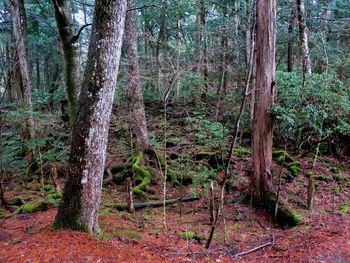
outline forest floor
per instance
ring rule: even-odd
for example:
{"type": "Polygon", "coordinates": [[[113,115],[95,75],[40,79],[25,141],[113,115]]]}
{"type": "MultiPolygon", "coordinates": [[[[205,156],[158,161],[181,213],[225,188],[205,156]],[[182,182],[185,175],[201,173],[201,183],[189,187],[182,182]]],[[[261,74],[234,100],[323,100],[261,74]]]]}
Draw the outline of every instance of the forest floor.
{"type": "MultiPolygon", "coordinates": [[[[190,231],[206,239],[210,230],[207,191],[201,182],[194,186],[185,187],[183,195],[189,196],[195,193],[201,198],[196,201],[166,206],[166,228],[163,223],[163,208],[149,208],[138,210],[132,214],[112,208],[113,203],[126,201],[125,185],[113,185],[104,186],[100,211],[100,225],[102,233],[99,239],[82,232],[66,230],[52,230],[51,226],[57,211],[55,204],[50,204],[47,210],[35,213],[23,213],[14,215],[6,219],[0,219],[0,262],[350,262],[350,218],[349,214],[350,196],[350,186],[335,180],[335,172],[350,182],[350,160],[338,160],[330,156],[322,156],[312,169],[313,156],[297,157],[301,164],[301,170],[295,179],[283,182],[281,196],[288,201],[303,217],[303,223],[293,228],[282,228],[273,223],[272,219],[265,211],[242,202],[242,196],[249,193],[249,170],[251,170],[251,160],[249,156],[234,157],[234,175],[229,182],[230,188],[226,193],[224,208],[224,220],[221,216],[210,250],[205,249],[206,240],[181,238],[181,233],[190,231]],[[307,172],[311,170],[318,176],[323,176],[331,179],[317,181],[314,202],[314,210],[305,209],[308,189],[307,172]],[[270,245],[239,257],[238,254],[271,242],[270,245]],[[334,171],[335,166],[341,170],[334,171]],[[180,217],[180,205],[182,212],[180,217]]],[[[20,195],[23,200],[45,198],[48,193],[44,191],[38,191],[38,183],[34,181],[25,185],[17,185],[5,194],[9,200],[20,195]]],[[[121,130],[114,128],[120,125],[111,125],[108,165],[125,162],[126,157],[115,153],[129,151],[123,148],[126,143],[116,143],[120,138],[121,130]]],[[[162,184],[159,176],[152,181],[151,187],[155,190],[155,194],[149,194],[149,200],[162,200],[162,184]]],[[[179,145],[194,143],[189,138],[177,139],[181,142],[168,145],[167,152],[181,155],[179,145]]],[[[177,198],[181,196],[180,189],[171,187],[168,183],[167,198],[177,198]]],[[[151,130],[161,132],[161,122],[150,120],[151,130]]],[[[194,146],[186,152],[203,151],[203,147],[194,146]]],[[[286,169],[275,165],[276,174],[286,169]]],[[[145,201],[143,197],[135,201],[145,201]]],[[[162,134],[157,134],[160,139],[162,134]]],[[[218,172],[219,177],[223,174],[218,172]]]]}

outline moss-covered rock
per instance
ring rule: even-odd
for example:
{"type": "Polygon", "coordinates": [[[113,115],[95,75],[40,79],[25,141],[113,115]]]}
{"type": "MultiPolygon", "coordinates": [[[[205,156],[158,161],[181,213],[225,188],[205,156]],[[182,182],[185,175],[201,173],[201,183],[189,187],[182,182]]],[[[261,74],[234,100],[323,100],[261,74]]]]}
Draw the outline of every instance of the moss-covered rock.
{"type": "Polygon", "coordinates": [[[185,231],[187,232],[183,232],[179,233],[179,237],[184,240],[191,240],[193,239],[198,241],[199,242],[206,239],[205,238],[204,236],[203,236],[190,231],[185,231]]]}
{"type": "Polygon", "coordinates": [[[13,197],[10,201],[9,204],[13,206],[20,206],[24,204],[24,202],[21,196],[17,196],[13,197]]]}
{"type": "Polygon", "coordinates": [[[294,177],[298,176],[301,170],[301,163],[297,161],[295,161],[290,163],[289,163],[287,167],[288,169],[294,177]]]}
{"type": "Polygon", "coordinates": [[[29,202],[23,205],[21,209],[23,213],[33,213],[46,210],[48,209],[48,204],[50,203],[45,200],[38,200],[36,201],[29,202]]]}
{"type": "MultiPolygon", "coordinates": [[[[276,217],[276,221],[279,225],[284,226],[293,227],[298,225],[303,222],[302,221],[302,216],[297,212],[290,207],[290,205],[280,197],[279,199],[277,213],[276,217]]],[[[270,215],[274,216],[277,197],[277,194],[273,191],[271,191],[265,195],[264,204],[266,208],[270,215]]]]}

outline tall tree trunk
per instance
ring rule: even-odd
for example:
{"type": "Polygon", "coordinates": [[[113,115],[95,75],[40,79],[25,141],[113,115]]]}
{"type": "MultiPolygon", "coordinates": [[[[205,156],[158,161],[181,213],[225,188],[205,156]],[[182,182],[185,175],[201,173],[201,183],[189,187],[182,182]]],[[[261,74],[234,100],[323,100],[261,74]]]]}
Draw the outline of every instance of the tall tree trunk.
{"type": "Polygon", "coordinates": [[[311,61],[309,52],[308,39],[308,29],[305,20],[305,0],[297,0],[298,17],[299,23],[299,28],[301,47],[302,60],[303,66],[303,70],[304,74],[311,74],[311,61]]]}
{"type": "Polygon", "coordinates": [[[23,0],[11,0],[11,10],[13,29],[13,35],[15,43],[15,48],[17,53],[18,59],[18,65],[23,91],[23,108],[29,112],[26,122],[27,131],[28,138],[32,139],[35,137],[34,126],[34,119],[32,115],[33,108],[32,101],[32,85],[29,72],[29,67],[25,41],[26,39],[26,17],[24,4],[23,0]]]}
{"type": "Polygon", "coordinates": [[[202,34],[203,40],[203,77],[205,88],[205,93],[208,94],[209,90],[209,79],[208,60],[208,38],[206,26],[206,12],[205,1],[202,0],[201,3],[201,22],[203,30],[202,34]]]}
{"type": "Polygon", "coordinates": [[[55,226],[61,228],[67,228],[87,231],[97,235],[99,231],[98,222],[98,213],[102,188],[103,174],[105,162],[109,122],[117,79],[125,22],[127,0],[96,0],[92,30],[81,95],[78,104],[78,112],[72,135],[71,150],[68,165],[68,176],[62,199],[62,202],[55,219],[55,226]]]}
{"type": "MultiPolygon", "coordinates": [[[[139,64],[137,41],[137,20],[136,11],[127,11],[125,30],[125,38],[126,54],[128,61],[128,65],[129,87],[131,96],[132,104],[132,111],[134,122],[134,128],[139,148],[143,151],[147,151],[150,147],[149,140],[149,135],[148,131],[143,99],[142,86],[139,64]]],[[[128,9],[136,9],[135,0],[128,0],[128,9]]]]}
{"type": "Polygon", "coordinates": [[[70,0],[52,0],[55,12],[56,22],[62,44],[65,62],[65,75],[66,89],[68,98],[70,115],[70,122],[72,128],[77,112],[77,103],[79,91],[80,84],[79,61],[78,45],[76,45],[77,39],[72,19],[72,13],[70,4],[70,0]]]}
{"type": "Polygon", "coordinates": [[[256,52],[256,64],[257,62],[256,75],[255,106],[253,124],[253,154],[254,176],[253,184],[255,187],[255,194],[258,199],[263,199],[272,188],[271,163],[272,165],[272,140],[273,120],[269,112],[273,108],[275,92],[275,52],[276,30],[276,0],[267,1],[263,0],[258,0],[257,11],[256,52]]]}
{"type": "Polygon", "coordinates": [[[287,50],[288,48],[287,55],[287,70],[288,72],[292,72],[293,71],[294,61],[293,47],[294,39],[293,32],[294,32],[296,13],[296,9],[294,3],[294,1],[291,2],[292,8],[291,6],[291,11],[288,28],[288,45],[287,50]]]}
{"type": "MultiPolygon", "coordinates": [[[[176,17],[176,73],[179,77],[180,71],[180,10],[179,6],[177,6],[176,17]]],[[[178,97],[180,94],[180,85],[179,81],[176,81],[176,96],[178,97]]]]}
{"type": "Polygon", "coordinates": [[[245,36],[246,48],[246,60],[247,70],[249,66],[251,45],[251,2],[250,0],[246,0],[246,32],[245,36]]]}
{"type": "Polygon", "coordinates": [[[44,63],[44,73],[45,81],[46,91],[49,91],[50,89],[50,65],[48,56],[45,56],[44,63]]]}
{"type": "Polygon", "coordinates": [[[196,0],[196,22],[195,41],[195,47],[194,54],[195,58],[193,70],[193,73],[197,74],[200,70],[201,56],[201,0],[196,0]]]}

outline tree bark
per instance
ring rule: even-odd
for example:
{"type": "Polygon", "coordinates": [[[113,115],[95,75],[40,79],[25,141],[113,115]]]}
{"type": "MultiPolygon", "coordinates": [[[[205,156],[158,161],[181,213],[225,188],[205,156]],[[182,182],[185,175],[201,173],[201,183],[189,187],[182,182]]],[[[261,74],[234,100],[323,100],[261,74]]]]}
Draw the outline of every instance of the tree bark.
{"type": "Polygon", "coordinates": [[[299,23],[299,28],[301,47],[302,61],[304,74],[310,74],[312,73],[311,68],[311,61],[309,52],[308,39],[308,29],[305,20],[305,0],[297,0],[298,17],[299,23]]]}
{"type": "Polygon", "coordinates": [[[29,112],[26,122],[26,126],[28,133],[28,138],[32,139],[35,137],[34,126],[34,119],[32,115],[33,110],[32,99],[32,85],[29,72],[29,67],[25,41],[26,39],[26,16],[25,11],[24,4],[23,0],[11,0],[11,10],[13,29],[13,35],[15,43],[15,47],[18,57],[18,65],[23,91],[23,108],[29,112]]]}
{"type": "Polygon", "coordinates": [[[205,88],[205,92],[208,96],[209,90],[209,78],[208,59],[208,37],[206,27],[206,13],[205,2],[202,0],[201,3],[201,22],[203,29],[202,35],[203,39],[203,77],[205,88]]]}
{"type": "Polygon", "coordinates": [[[41,84],[40,71],[40,63],[39,59],[36,59],[36,88],[39,92],[41,84]]]}
{"type": "MultiPolygon", "coordinates": [[[[141,77],[140,73],[138,53],[137,40],[137,21],[136,10],[127,12],[125,30],[125,38],[126,54],[128,61],[128,66],[129,86],[132,103],[132,112],[134,123],[134,129],[136,136],[137,141],[139,148],[143,151],[147,151],[150,147],[149,140],[149,136],[143,98],[141,77]]],[[[135,0],[128,0],[128,9],[136,9],[135,0]]]]}
{"type": "Polygon", "coordinates": [[[78,46],[76,43],[77,39],[76,38],[75,31],[72,19],[72,13],[69,0],[52,0],[55,12],[56,22],[60,37],[62,43],[65,63],[65,75],[66,89],[69,103],[70,121],[72,128],[77,112],[77,105],[79,90],[80,83],[79,62],[78,46]]]}
{"type": "Polygon", "coordinates": [[[55,220],[55,226],[59,228],[67,228],[86,231],[95,234],[99,234],[98,215],[102,186],[108,136],[108,128],[118,73],[125,22],[127,0],[96,0],[92,31],[81,94],[78,105],[78,113],[73,130],[70,155],[68,165],[68,176],[62,199],[62,202],[55,220]]]}
{"type": "Polygon", "coordinates": [[[287,50],[288,48],[287,55],[287,71],[289,72],[293,72],[294,60],[293,48],[294,38],[293,34],[295,26],[296,10],[293,0],[291,4],[292,4],[290,18],[288,28],[288,43],[287,50]]]}
{"type": "Polygon", "coordinates": [[[194,52],[195,58],[193,70],[193,73],[196,74],[198,73],[200,69],[201,55],[201,31],[201,0],[196,0],[196,22],[195,41],[195,50],[194,52]]]}
{"type": "Polygon", "coordinates": [[[263,0],[258,0],[257,11],[256,54],[256,62],[257,66],[256,71],[255,108],[254,110],[253,131],[253,162],[254,172],[253,185],[255,188],[255,194],[258,199],[263,199],[272,188],[271,163],[272,165],[272,142],[273,120],[269,112],[273,109],[275,92],[275,53],[276,31],[276,0],[267,1],[263,0]]]}

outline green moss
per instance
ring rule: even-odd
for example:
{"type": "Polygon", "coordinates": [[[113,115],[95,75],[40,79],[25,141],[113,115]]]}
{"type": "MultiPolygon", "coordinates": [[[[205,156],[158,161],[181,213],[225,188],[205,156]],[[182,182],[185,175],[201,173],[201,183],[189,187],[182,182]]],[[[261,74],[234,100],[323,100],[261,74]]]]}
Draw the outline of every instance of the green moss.
{"type": "Polygon", "coordinates": [[[57,193],[53,193],[46,196],[51,199],[56,199],[54,200],[62,198],[62,194],[57,193]]]}
{"type": "MultiPolygon", "coordinates": [[[[302,221],[302,216],[297,212],[292,209],[283,199],[279,198],[277,214],[276,219],[277,223],[282,226],[286,226],[293,227],[299,225],[302,221]]],[[[264,203],[266,208],[270,214],[270,215],[274,216],[275,210],[276,200],[277,196],[275,192],[272,191],[265,195],[264,203]]]]}
{"type": "Polygon", "coordinates": [[[100,217],[104,217],[108,216],[110,212],[109,209],[104,209],[106,210],[101,210],[99,211],[99,215],[100,217]]]}
{"type": "Polygon", "coordinates": [[[338,167],[334,166],[333,165],[330,169],[331,172],[336,173],[340,173],[340,169],[338,167]]]}
{"type": "Polygon", "coordinates": [[[276,163],[281,164],[285,162],[289,162],[293,161],[290,157],[288,153],[286,151],[282,150],[274,150],[272,153],[272,155],[273,159],[276,163]]]}
{"type": "Polygon", "coordinates": [[[303,184],[304,182],[305,181],[301,178],[299,178],[296,180],[299,184],[303,184]]]}
{"type": "Polygon", "coordinates": [[[115,230],[117,231],[105,232],[100,235],[100,239],[104,240],[108,240],[113,238],[116,237],[128,237],[134,239],[138,239],[142,238],[142,234],[139,233],[131,230],[115,230]]]}
{"type": "Polygon", "coordinates": [[[20,206],[24,204],[24,202],[21,196],[15,196],[17,197],[13,197],[10,201],[9,204],[15,206],[20,206]]]}
{"type": "Polygon", "coordinates": [[[340,214],[343,215],[347,214],[349,210],[349,203],[344,203],[340,205],[339,210],[340,214]]]}
{"type": "Polygon", "coordinates": [[[290,163],[289,163],[287,167],[290,172],[291,172],[292,176],[296,177],[300,172],[301,170],[301,163],[297,161],[294,162],[290,163]]]}
{"type": "Polygon", "coordinates": [[[180,186],[181,184],[178,180],[180,173],[176,172],[174,169],[170,168],[168,164],[166,162],[166,160],[162,154],[157,153],[157,157],[162,167],[165,167],[166,164],[167,166],[167,172],[170,178],[172,187],[180,186]]]}
{"type": "Polygon", "coordinates": [[[190,231],[185,231],[187,232],[183,232],[179,233],[180,238],[184,240],[192,240],[192,239],[196,240],[200,242],[201,240],[205,240],[205,237],[203,236],[190,231]]]}
{"type": "Polygon", "coordinates": [[[46,210],[48,207],[48,202],[45,200],[37,200],[39,201],[35,201],[29,202],[23,205],[21,209],[23,213],[33,213],[46,210]]]}
{"type": "Polygon", "coordinates": [[[133,163],[132,165],[134,169],[136,174],[135,175],[137,180],[141,180],[141,183],[136,186],[133,188],[133,192],[137,195],[141,195],[145,196],[146,195],[144,191],[144,190],[151,182],[152,175],[149,169],[141,167],[141,162],[143,158],[143,155],[141,151],[139,151],[134,158],[133,163]]]}
{"type": "Polygon", "coordinates": [[[234,155],[238,157],[247,157],[251,155],[251,153],[250,149],[243,147],[236,147],[234,150],[234,155]]]}
{"type": "Polygon", "coordinates": [[[314,172],[310,171],[309,171],[305,174],[307,178],[314,177],[314,172]]]}
{"type": "Polygon", "coordinates": [[[326,182],[331,182],[334,180],[330,177],[328,177],[324,175],[318,175],[320,176],[315,176],[315,180],[326,182]]]}

